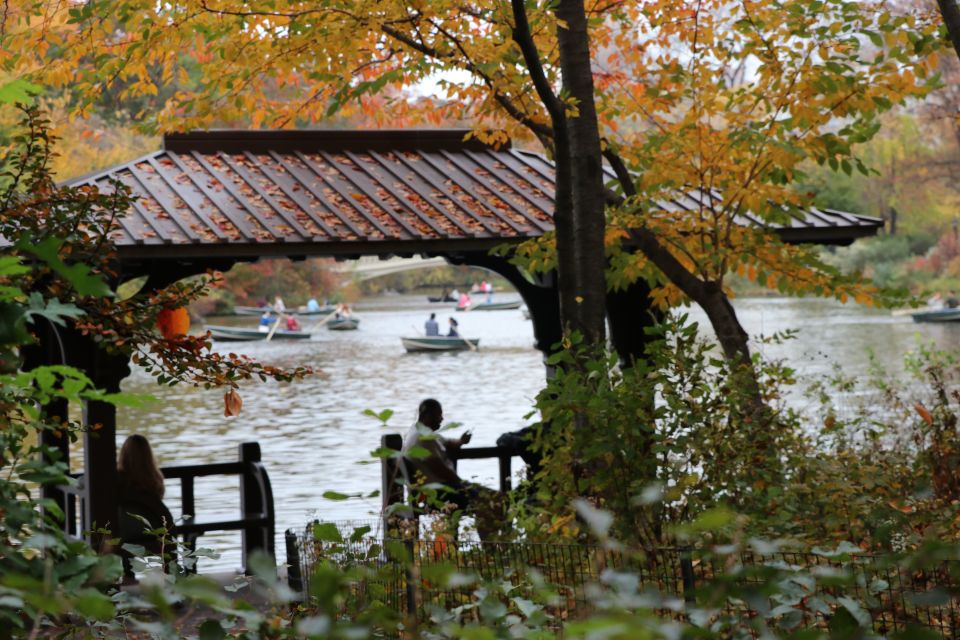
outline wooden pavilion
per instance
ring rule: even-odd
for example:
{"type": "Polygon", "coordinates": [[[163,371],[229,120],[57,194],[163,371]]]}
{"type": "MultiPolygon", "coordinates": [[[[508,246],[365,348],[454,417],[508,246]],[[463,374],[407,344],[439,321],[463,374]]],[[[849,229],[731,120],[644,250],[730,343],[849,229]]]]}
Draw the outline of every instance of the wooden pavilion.
{"type": "MultiPolygon", "coordinates": [[[[536,237],[552,229],[554,168],[542,155],[504,146],[495,149],[467,136],[467,130],[341,131],[247,131],[225,130],[166,135],[163,149],[127,163],[71,181],[73,185],[90,184],[109,191],[114,180],[128,186],[136,199],[113,237],[119,259],[118,282],[147,275],[146,288],[158,288],[185,277],[265,257],[301,258],[319,256],[350,259],[362,256],[442,256],[450,263],[484,267],[504,277],[515,286],[530,309],[537,348],[546,353],[561,335],[557,290],[552,276],[529,280],[505,257],[489,253],[495,247],[536,237]]],[[[83,411],[84,425],[100,425],[86,434],[80,521],[86,526],[117,521],[116,415],[112,406],[90,401],[83,411]]],[[[811,209],[774,228],[786,243],[850,244],[856,238],[874,235],[883,223],[879,219],[832,210],[811,209]]],[[[650,323],[645,284],[637,283],[630,289],[608,295],[608,315],[612,345],[624,359],[643,354],[643,327],[650,323]]],[[[78,339],[67,348],[69,363],[84,369],[103,388],[115,392],[129,371],[126,360],[100,352],[95,345],[78,339]]],[[[63,356],[50,337],[29,356],[28,366],[62,362],[63,356]]],[[[683,194],[660,206],[672,210],[694,210],[715,193],[683,194]]],[[[48,411],[65,417],[67,406],[52,406],[48,411]]],[[[66,440],[49,442],[67,453],[66,440]]],[[[746,215],[743,224],[763,224],[757,219],[746,215]]]]}

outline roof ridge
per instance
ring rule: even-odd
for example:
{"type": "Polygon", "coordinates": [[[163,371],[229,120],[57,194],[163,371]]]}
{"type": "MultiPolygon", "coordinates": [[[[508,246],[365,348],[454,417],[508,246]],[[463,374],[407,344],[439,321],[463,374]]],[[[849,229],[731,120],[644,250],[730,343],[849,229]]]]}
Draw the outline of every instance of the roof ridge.
{"type": "MultiPolygon", "coordinates": [[[[276,130],[262,129],[216,129],[164,134],[163,145],[166,150],[181,153],[196,151],[204,153],[221,151],[226,152],[244,151],[255,152],[273,151],[281,153],[294,151],[309,152],[320,151],[363,151],[368,150],[395,151],[416,150],[421,151],[474,149],[478,150],[494,148],[474,136],[464,140],[473,130],[466,128],[376,129],[317,129],[276,130]]],[[[505,149],[510,147],[509,141],[498,148],[505,149]]]]}

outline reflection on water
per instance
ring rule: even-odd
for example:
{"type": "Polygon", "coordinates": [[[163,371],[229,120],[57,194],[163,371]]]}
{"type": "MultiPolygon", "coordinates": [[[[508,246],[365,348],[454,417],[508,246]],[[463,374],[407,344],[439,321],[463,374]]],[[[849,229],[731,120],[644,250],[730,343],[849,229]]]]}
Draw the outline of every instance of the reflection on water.
{"type": "MultiPolygon", "coordinates": [[[[123,408],[119,414],[119,439],[136,431],[149,437],[162,464],[171,465],[235,460],[238,443],[259,441],[273,486],[277,515],[278,551],[282,554],[282,532],[288,527],[300,527],[313,516],[331,519],[367,518],[378,510],[378,497],[336,502],[321,498],[324,491],[366,495],[380,488],[379,465],[370,463],[369,452],[378,446],[381,435],[391,431],[404,432],[414,420],[418,401],[432,395],[443,403],[447,422],[458,422],[473,431],[475,446],[493,445],[499,434],[522,427],[544,378],[541,354],[533,349],[532,325],[517,311],[457,313],[448,304],[431,305],[420,295],[377,298],[356,305],[361,329],[347,333],[317,329],[310,341],[229,344],[221,347],[282,366],[311,365],[326,374],[293,384],[251,383],[241,390],[245,404],[240,417],[224,418],[221,392],[179,386],[158,388],[143,371],[137,371],[124,383],[124,391],[153,394],[160,401],[135,409],[123,408]],[[480,351],[439,354],[405,354],[399,336],[419,334],[430,311],[437,312],[441,327],[455,314],[463,336],[480,338],[480,351]],[[361,412],[367,409],[396,411],[387,430],[361,412]]],[[[875,350],[881,365],[900,371],[903,353],[915,345],[916,334],[953,349],[960,341],[960,326],[913,324],[910,319],[821,300],[739,299],[735,304],[751,336],[798,328],[799,339],[763,347],[767,356],[788,359],[804,380],[828,374],[837,361],[852,375],[867,371],[869,350],[875,350]]],[[[198,521],[238,517],[238,491],[235,480],[207,479],[197,485],[198,521]]],[[[237,535],[201,537],[201,545],[219,547],[225,557],[205,568],[236,568],[239,564],[237,535]]],[[[477,463],[464,467],[463,474],[492,485],[496,466],[477,463]]],[[[179,487],[173,482],[168,489],[168,503],[175,515],[179,513],[179,487]]],[[[690,318],[704,323],[703,314],[691,309],[690,318]]]]}

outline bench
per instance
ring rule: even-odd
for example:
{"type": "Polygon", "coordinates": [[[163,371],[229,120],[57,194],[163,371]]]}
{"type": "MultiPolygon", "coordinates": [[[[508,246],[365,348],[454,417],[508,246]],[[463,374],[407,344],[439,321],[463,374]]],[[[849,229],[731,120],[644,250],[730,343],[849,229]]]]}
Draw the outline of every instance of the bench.
{"type": "MultiPolygon", "coordinates": [[[[412,505],[414,501],[410,493],[408,479],[412,476],[403,458],[398,455],[381,456],[381,486],[382,512],[384,520],[384,531],[386,533],[391,507],[396,504],[412,505]]],[[[512,458],[515,454],[508,449],[494,446],[495,447],[460,447],[449,452],[455,464],[462,459],[498,459],[499,492],[506,493],[512,489],[512,458]]],[[[402,436],[398,434],[386,434],[381,439],[382,450],[400,451],[403,443],[402,436]]],[[[415,517],[415,512],[411,509],[404,517],[415,517]]]]}

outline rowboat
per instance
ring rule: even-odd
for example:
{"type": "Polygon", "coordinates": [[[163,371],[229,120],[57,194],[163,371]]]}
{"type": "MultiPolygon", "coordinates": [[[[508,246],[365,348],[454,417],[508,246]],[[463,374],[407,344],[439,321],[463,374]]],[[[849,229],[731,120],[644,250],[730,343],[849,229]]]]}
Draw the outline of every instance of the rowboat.
{"type": "Polygon", "coordinates": [[[471,350],[476,349],[479,343],[479,339],[457,337],[437,336],[421,336],[419,337],[402,337],[401,340],[407,352],[431,352],[471,350]]]}
{"type": "Polygon", "coordinates": [[[523,302],[518,300],[517,301],[505,302],[483,303],[472,304],[465,308],[456,307],[456,311],[486,311],[509,310],[519,309],[523,302]]]}
{"type": "Polygon", "coordinates": [[[329,330],[336,330],[340,331],[349,330],[357,330],[360,320],[352,317],[344,317],[346,318],[332,319],[327,321],[326,325],[329,330]]]}
{"type": "MultiPolygon", "coordinates": [[[[243,306],[239,305],[234,307],[234,315],[249,316],[253,315],[259,316],[266,312],[273,316],[276,313],[272,307],[263,307],[243,306]]],[[[286,310],[286,313],[307,316],[328,315],[336,311],[336,307],[332,305],[327,305],[313,311],[307,310],[306,306],[286,310]]]]}
{"type": "Polygon", "coordinates": [[[911,314],[912,319],[916,322],[960,322],[960,308],[947,308],[945,309],[939,309],[928,311],[924,311],[911,314]]]}
{"type": "MultiPolygon", "coordinates": [[[[250,329],[227,326],[207,325],[206,328],[211,334],[212,338],[217,341],[258,341],[267,339],[268,332],[262,332],[257,329],[250,329]]],[[[271,340],[303,340],[311,338],[311,334],[306,332],[277,330],[272,335],[271,340]]]]}
{"type": "Polygon", "coordinates": [[[457,300],[454,296],[446,295],[444,296],[427,296],[427,300],[432,303],[447,302],[457,302],[457,300]]]}

